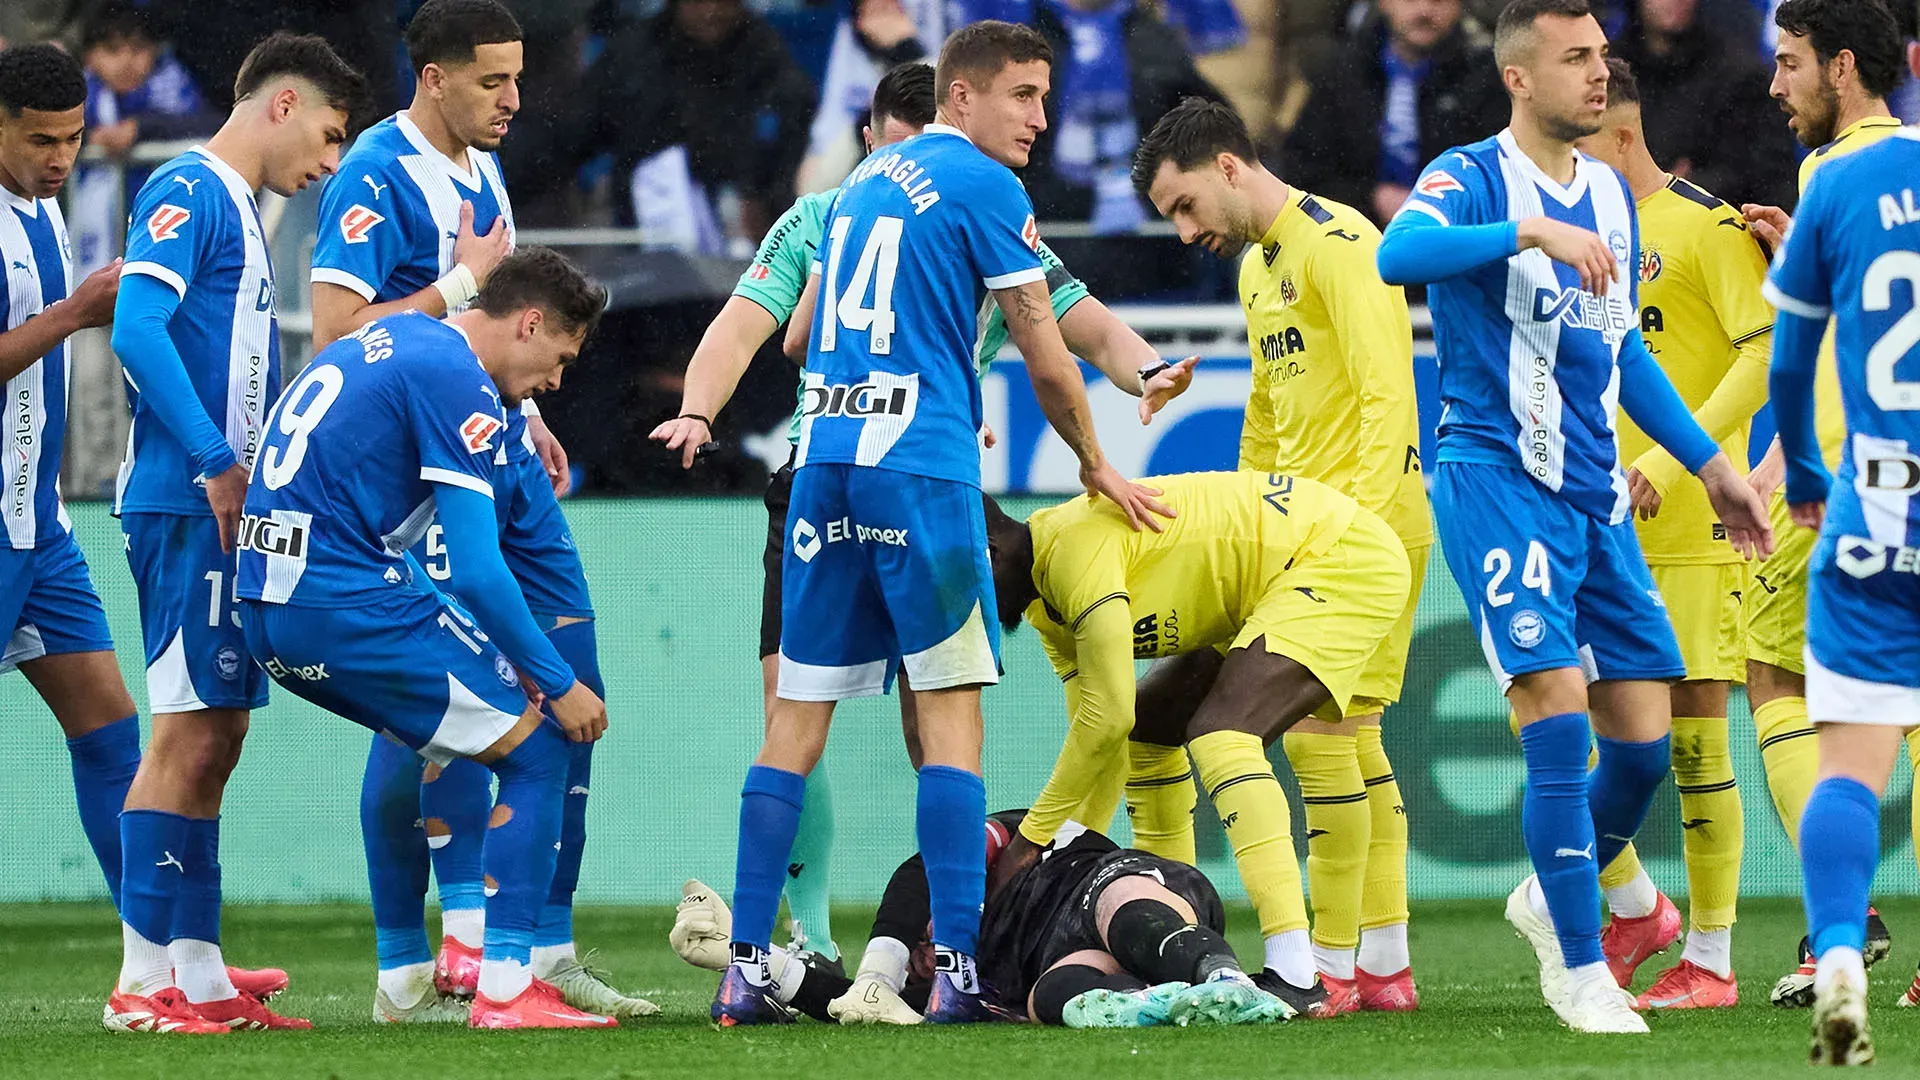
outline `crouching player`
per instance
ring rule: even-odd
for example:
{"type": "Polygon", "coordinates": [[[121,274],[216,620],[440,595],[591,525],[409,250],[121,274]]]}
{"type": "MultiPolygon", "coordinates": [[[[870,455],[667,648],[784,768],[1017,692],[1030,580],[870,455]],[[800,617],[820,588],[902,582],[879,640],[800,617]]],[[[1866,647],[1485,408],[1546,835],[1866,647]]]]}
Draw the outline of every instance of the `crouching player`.
{"type": "MultiPolygon", "coordinates": [[[[983,913],[980,961],[983,986],[1000,1012],[1046,1024],[1093,1028],[1277,1022],[1293,1015],[1284,1002],[1252,986],[1222,935],[1225,912],[1205,874],[1191,865],[1120,847],[1101,833],[1069,820],[1041,856],[990,896],[983,913]]],[[[783,1002],[802,1013],[847,1024],[917,1024],[932,983],[932,945],[927,936],[931,905],[922,858],[916,853],[896,870],[883,896],[860,972],[852,981],[776,949],[777,982],[783,1002]]],[[[726,965],[729,915],[715,893],[690,881],[670,936],[676,951],[690,963],[718,970],[726,965]]],[[[987,858],[990,869],[1029,812],[1013,809],[993,815],[987,821],[987,858]]]]}
{"type": "Polygon", "coordinates": [[[1001,620],[1011,630],[1024,616],[1035,625],[1065,688],[1071,719],[1059,761],[994,877],[997,881],[1032,862],[1073,812],[1106,784],[1129,775],[1129,810],[1138,844],[1158,855],[1192,864],[1194,788],[1186,780],[1188,753],[1224,825],[1267,944],[1265,968],[1253,981],[1300,1013],[1331,1016],[1327,990],[1315,970],[1287,802],[1264,752],[1267,746],[1307,715],[1338,718],[1349,705],[1359,678],[1405,607],[1411,579],[1406,550],[1389,526],[1346,494],[1305,478],[1248,472],[1178,475],[1151,481],[1177,515],[1160,533],[1133,533],[1115,509],[1077,499],[1016,522],[989,504],[988,534],[1001,620]],[[1135,726],[1134,659],[1163,657],[1211,647],[1227,652],[1217,676],[1192,710],[1157,711],[1135,726]]]}
{"type": "Polygon", "coordinates": [[[375,321],[330,346],[311,362],[272,411],[238,538],[243,625],[253,656],[284,688],[408,746],[436,765],[467,756],[491,769],[500,783],[482,854],[487,901],[481,972],[469,1022],[474,1027],[613,1027],[614,1019],[575,1009],[530,969],[532,939],[555,871],[571,741],[591,742],[606,730],[606,710],[540,630],[501,556],[493,492],[504,458],[505,412],[532,393],[555,388],[606,304],[606,292],[553,251],[532,248],[501,261],[469,310],[444,322],[412,312],[375,321]],[[459,561],[476,620],[415,584],[405,553],[437,514],[450,557],[459,561]]]}

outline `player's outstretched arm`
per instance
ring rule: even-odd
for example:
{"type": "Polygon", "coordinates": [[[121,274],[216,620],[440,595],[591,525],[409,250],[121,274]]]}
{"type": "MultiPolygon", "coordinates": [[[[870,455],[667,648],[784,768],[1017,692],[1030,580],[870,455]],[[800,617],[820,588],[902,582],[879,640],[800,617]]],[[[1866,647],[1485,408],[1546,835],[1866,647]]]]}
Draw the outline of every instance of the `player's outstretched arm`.
{"type": "Polygon", "coordinates": [[[0,334],[0,382],[10,380],[80,329],[107,325],[112,321],[117,298],[122,260],[117,259],[90,274],[67,298],[57,302],[13,329],[0,334]]]}
{"type": "Polygon", "coordinates": [[[1515,222],[1497,222],[1479,225],[1450,225],[1436,219],[1421,203],[1409,203],[1385,231],[1375,262],[1383,280],[1392,285],[1426,284],[1443,280],[1538,247],[1553,260],[1573,268],[1580,276],[1582,288],[1595,295],[1605,296],[1615,273],[1615,261],[1605,242],[1593,232],[1542,216],[1515,222]]]}
{"type": "Polygon", "coordinates": [[[782,343],[783,354],[796,365],[804,368],[808,355],[820,287],[818,273],[811,273],[787,321],[782,343]]]}
{"type": "Polygon", "coordinates": [[[1154,514],[1170,518],[1175,514],[1153,498],[1161,492],[1126,480],[1105,458],[1092,425],[1091,412],[1078,366],[1067,350],[1052,313],[1050,296],[1043,280],[993,291],[1005,317],[1010,337],[1022,354],[1039,403],[1053,428],[1076,454],[1081,464],[1081,478],[1090,494],[1105,495],[1119,506],[1134,530],[1144,526],[1160,532],[1154,514]]]}
{"type": "Polygon", "coordinates": [[[1019,827],[1019,835],[1036,847],[1044,847],[1094,793],[1128,772],[1127,739],[1133,728],[1135,708],[1131,618],[1126,594],[1119,591],[1078,617],[1074,628],[1076,674],[1064,682],[1070,715],[1065,741],[1049,779],[1019,827]]]}
{"type": "Polygon", "coordinates": [[[1825,318],[1813,318],[1782,309],[1776,319],[1774,359],[1770,377],[1779,437],[1777,445],[1782,455],[1789,508],[1795,523],[1807,528],[1819,528],[1832,479],[1820,451],[1815,414],[1814,385],[1819,343],[1827,325],[1825,318]]]}
{"type": "Polygon", "coordinates": [[[311,295],[313,327],[313,346],[315,353],[338,338],[371,321],[412,309],[439,318],[471,301],[495,265],[510,252],[510,240],[504,216],[497,218],[488,234],[475,234],[472,203],[462,202],[455,244],[453,269],[436,282],[401,299],[380,303],[350,287],[330,281],[313,281],[311,295]]]}
{"type": "Polygon", "coordinates": [[[1160,366],[1163,361],[1156,349],[1096,298],[1089,295],[1076,302],[1058,319],[1061,335],[1070,352],[1091,362],[1114,385],[1141,399],[1138,412],[1144,426],[1162,407],[1189,387],[1197,355],[1167,366],[1143,382],[1139,373],[1160,366]]]}
{"type": "Polygon", "coordinates": [[[687,367],[679,416],[657,426],[648,437],[679,454],[684,468],[691,468],[699,447],[711,439],[710,423],[727,404],[758,349],[778,328],[773,316],[758,303],[737,295],[731,296],[707,329],[687,367]]]}

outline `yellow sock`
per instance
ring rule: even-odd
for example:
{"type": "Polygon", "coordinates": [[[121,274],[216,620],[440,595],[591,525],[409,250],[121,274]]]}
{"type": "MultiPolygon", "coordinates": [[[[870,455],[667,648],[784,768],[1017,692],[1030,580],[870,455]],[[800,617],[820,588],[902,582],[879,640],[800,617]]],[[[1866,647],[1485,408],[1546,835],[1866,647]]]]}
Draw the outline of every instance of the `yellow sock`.
{"type": "Polygon", "coordinates": [[[1188,744],[1194,766],[1222,822],[1235,855],[1241,880],[1257,912],[1264,937],[1309,927],[1297,858],[1293,845],[1288,801],[1266,758],[1260,737],[1235,730],[1205,733],[1188,744]]]}
{"type": "Polygon", "coordinates": [[[1383,747],[1381,727],[1374,725],[1362,725],[1357,736],[1357,758],[1368,799],[1371,829],[1363,887],[1359,926],[1364,931],[1408,922],[1407,882],[1408,826],[1403,799],[1383,747]]]}
{"type": "Polygon", "coordinates": [[[1325,948],[1349,950],[1358,948],[1360,911],[1371,833],[1371,813],[1357,755],[1357,737],[1333,734],[1289,732],[1283,738],[1284,751],[1300,785],[1306,818],[1308,852],[1306,874],[1313,915],[1312,941],[1325,948]]]}
{"type": "Polygon", "coordinates": [[[1132,847],[1191,865],[1196,862],[1193,814],[1198,799],[1186,749],[1139,742],[1129,742],[1130,770],[1126,785],[1127,811],[1133,834],[1132,847]]]}
{"type": "Polygon", "coordinates": [[[1684,852],[1689,890],[1689,917],[1692,931],[1728,930],[1735,921],[1743,845],[1743,812],[1731,760],[1727,719],[1675,717],[1672,722],[1672,767],[1680,800],[1684,852]]]}
{"type": "Polygon", "coordinates": [[[1781,823],[1791,841],[1797,848],[1800,817],[1817,779],[1818,751],[1813,728],[1809,722],[1805,699],[1801,697],[1782,697],[1766,703],[1754,711],[1755,727],[1769,790],[1781,823]]]}
{"type": "MultiPolygon", "coordinates": [[[[1911,814],[1911,829],[1915,842],[1915,859],[1920,862],[1920,799],[1914,799],[1911,814]]],[[[1920,728],[1908,732],[1906,739],[1910,761],[1920,762],[1920,728]]]]}

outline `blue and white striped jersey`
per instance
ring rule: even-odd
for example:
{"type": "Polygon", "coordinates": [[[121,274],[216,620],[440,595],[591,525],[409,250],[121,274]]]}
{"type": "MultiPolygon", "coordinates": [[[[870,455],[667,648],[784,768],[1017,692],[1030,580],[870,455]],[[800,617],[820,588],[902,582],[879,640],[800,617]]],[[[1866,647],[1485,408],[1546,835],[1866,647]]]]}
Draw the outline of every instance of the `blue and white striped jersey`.
{"type": "MultiPolygon", "coordinates": [[[[69,370],[69,345],[64,340],[5,383],[4,432],[0,432],[0,454],[5,463],[5,494],[0,519],[5,521],[7,546],[25,551],[70,529],[58,488],[64,437],[69,370]]],[[[71,273],[71,245],[59,207],[52,199],[26,199],[0,187],[0,256],[6,270],[0,276],[0,304],[5,310],[5,329],[11,331],[69,294],[71,273]]]]}
{"type": "MultiPolygon", "coordinates": [[[[169,285],[182,300],[166,328],[208,416],[222,429],[240,464],[250,468],[260,443],[264,420],[280,389],[280,353],[273,275],[259,212],[249,185],[236,171],[200,146],[194,148],[159,167],[139,189],[131,216],[122,275],[146,275],[169,285]]],[[[119,478],[115,512],[149,512],[212,516],[193,458],[155,414],[129,378],[133,416],[128,453],[119,478]]]]}
{"type": "Polygon", "coordinates": [[[1604,298],[1583,291],[1577,273],[1535,248],[1428,286],[1444,406],[1438,430],[1438,460],[1443,461],[1518,465],[1538,482],[1593,518],[1614,524],[1629,519],[1631,498],[1619,463],[1615,419],[1619,388],[1618,356],[1628,336],[1638,332],[1637,273],[1639,241],[1634,199],[1624,179],[1607,165],[1579,154],[1573,182],[1564,188],[1538,168],[1507,132],[1448,152],[1426,167],[1401,213],[1420,213],[1450,225],[1480,225],[1545,216],[1593,231],[1604,239],[1615,258],[1615,283],[1604,298]]]}

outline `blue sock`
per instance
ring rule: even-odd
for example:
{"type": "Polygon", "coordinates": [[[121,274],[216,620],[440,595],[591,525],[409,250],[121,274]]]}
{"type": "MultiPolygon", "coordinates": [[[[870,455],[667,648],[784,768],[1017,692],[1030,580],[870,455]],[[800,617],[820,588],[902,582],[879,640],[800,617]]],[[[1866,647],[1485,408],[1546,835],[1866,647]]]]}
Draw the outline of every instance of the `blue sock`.
{"type": "Polygon", "coordinates": [[[1650,742],[1634,743],[1597,736],[1599,762],[1588,777],[1588,800],[1597,842],[1595,861],[1600,868],[1609,865],[1631,839],[1642,824],[1660,784],[1665,780],[1671,768],[1670,735],[1650,742]]]}
{"type": "Polygon", "coordinates": [[[930,890],[933,944],[970,957],[975,955],[986,881],[985,790],[981,776],[950,766],[927,765],[919,770],[915,826],[930,890]]]}
{"type": "Polygon", "coordinates": [[[1820,781],[1811,793],[1802,815],[1799,834],[1803,879],[1803,894],[1811,947],[1816,958],[1837,945],[1863,950],[1868,894],[1879,855],[1879,800],[1868,787],[1851,778],[1833,777],[1820,781]]]}
{"type": "Polygon", "coordinates": [[[542,724],[511,752],[491,765],[500,782],[496,806],[511,812],[504,824],[485,830],[485,880],[495,888],[492,896],[486,899],[483,960],[529,963],[534,934],[553,878],[569,760],[568,741],[553,724],[542,724]]]}
{"type": "Polygon", "coordinates": [[[430,866],[426,838],[420,822],[420,787],[424,761],[414,751],[384,736],[374,737],[369,753],[361,791],[360,818],[368,870],[379,968],[386,970],[432,961],[432,953],[425,925],[425,897],[430,866]]]}
{"type": "Polygon", "coordinates": [[[1525,843],[1554,922],[1566,965],[1574,968],[1605,961],[1600,944],[1600,896],[1593,815],[1588,805],[1587,760],[1591,746],[1588,719],[1585,713],[1567,713],[1548,717],[1521,728],[1520,737],[1527,770],[1521,825],[1525,843]]]}
{"type": "Polygon", "coordinates": [[[788,861],[804,802],[805,777],[793,772],[756,764],[749,768],[742,791],[735,875],[733,941],[765,950],[769,948],[788,861]]]}
{"type": "MultiPolygon", "coordinates": [[[[593,743],[570,743],[570,758],[560,836],[560,847],[552,884],[534,940],[536,946],[565,945],[573,940],[573,897],[578,885],[585,846],[587,799],[590,786],[593,743]]],[[[605,701],[605,692],[598,664],[594,621],[590,619],[546,630],[548,638],[584,685],[605,701]]]]}
{"type": "Polygon", "coordinates": [[[221,869],[218,856],[220,823],[218,817],[209,819],[187,818],[185,870],[173,911],[172,938],[202,941],[217,945],[220,941],[221,889],[221,869]]]}
{"type": "Polygon", "coordinates": [[[418,786],[418,807],[425,826],[436,888],[443,911],[480,909],[486,906],[483,859],[493,801],[492,775],[486,767],[464,758],[456,758],[439,771],[438,775],[418,786]]]}
{"type": "Polygon", "coordinates": [[[139,722],[137,716],[129,716],[76,738],[67,739],[77,804],[82,827],[105,878],[116,910],[119,906],[122,874],[119,816],[141,759],[139,722]]]}
{"type": "Polygon", "coordinates": [[[164,946],[172,940],[176,900],[185,882],[185,857],[188,852],[190,820],[180,815],[154,810],[126,810],[119,817],[123,858],[120,918],[148,941],[164,946]]]}

